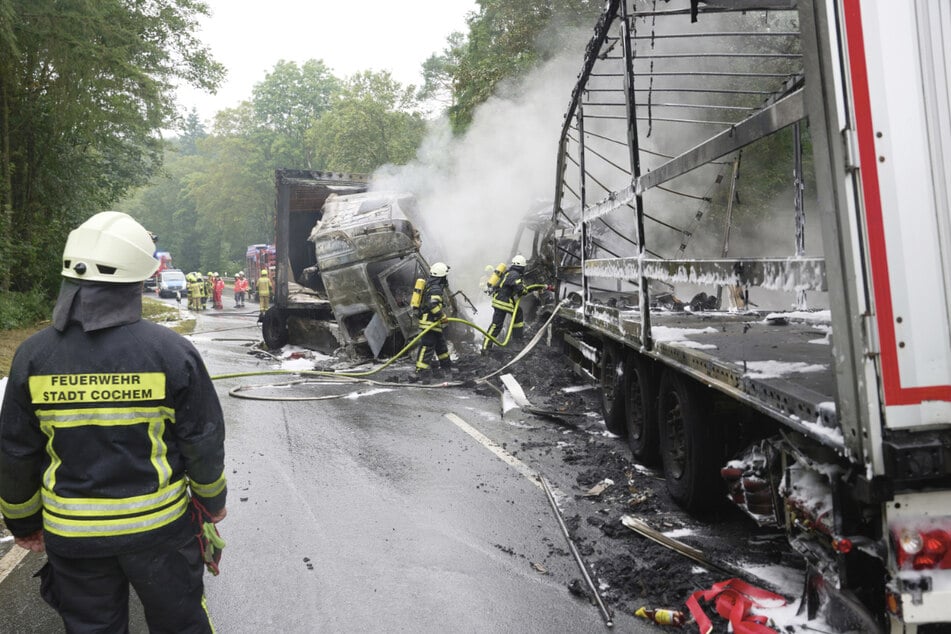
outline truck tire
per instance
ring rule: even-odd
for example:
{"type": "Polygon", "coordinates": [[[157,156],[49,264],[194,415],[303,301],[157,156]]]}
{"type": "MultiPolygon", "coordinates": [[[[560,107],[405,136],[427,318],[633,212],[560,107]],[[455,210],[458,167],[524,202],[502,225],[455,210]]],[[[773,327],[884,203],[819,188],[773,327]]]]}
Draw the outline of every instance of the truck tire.
{"type": "Polygon", "coordinates": [[[635,459],[645,465],[655,465],[658,461],[658,434],[656,413],[656,384],[652,364],[649,359],[631,350],[626,359],[624,378],[625,418],[628,444],[635,459]]]}
{"type": "Polygon", "coordinates": [[[719,421],[711,414],[708,401],[700,385],[672,370],[665,370],[660,381],[657,409],[657,421],[659,436],[659,446],[667,488],[671,498],[688,512],[698,512],[707,510],[722,502],[722,482],[719,471],[722,463],[719,421]]]}
{"type": "Polygon", "coordinates": [[[271,306],[265,313],[262,325],[262,333],[265,344],[270,349],[277,349],[283,347],[288,343],[289,337],[286,315],[278,306],[271,306]]]}
{"type": "Polygon", "coordinates": [[[627,432],[624,407],[625,403],[624,394],[624,357],[621,347],[609,341],[605,341],[601,354],[600,372],[602,412],[607,430],[623,437],[627,432]]]}

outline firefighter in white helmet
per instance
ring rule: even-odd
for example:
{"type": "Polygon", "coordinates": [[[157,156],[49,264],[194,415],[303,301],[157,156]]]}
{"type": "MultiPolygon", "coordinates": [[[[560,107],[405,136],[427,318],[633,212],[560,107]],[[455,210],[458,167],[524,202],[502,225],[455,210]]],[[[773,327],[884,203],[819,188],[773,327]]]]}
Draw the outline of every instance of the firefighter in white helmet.
{"type": "Polygon", "coordinates": [[[431,266],[429,275],[424,286],[417,311],[419,328],[424,329],[435,323],[436,325],[429,329],[420,340],[416,360],[416,374],[420,376],[441,374],[443,370],[448,372],[452,370],[452,363],[448,347],[442,330],[448,319],[444,306],[444,297],[447,286],[447,277],[450,267],[442,262],[437,262],[431,266]]]}
{"type": "Polygon", "coordinates": [[[143,283],[159,266],[148,231],[128,215],[110,211],[97,214],[70,233],[62,257],[63,282],[50,326],[26,340],[15,353],[0,413],[0,511],[18,546],[47,554],[48,562],[41,570],[41,595],[60,613],[67,631],[128,631],[129,583],[140,597],[150,632],[212,632],[204,602],[202,577],[206,564],[218,566],[211,545],[222,545],[213,525],[225,517],[224,424],[220,403],[200,355],[188,340],[167,328],[141,318],[143,283]]]}
{"type": "MultiPolygon", "coordinates": [[[[527,262],[523,255],[517,254],[512,258],[511,263],[500,278],[498,284],[494,287],[491,304],[494,310],[492,321],[487,331],[491,336],[497,339],[502,330],[507,316],[512,315],[509,327],[512,329],[511,340],[520,342],[524,336],[524,328],[523,313],[521,307],[516,307],[516,300],[527,294],[526,287],[523,280],[524,273],[527,262]]],[[[494,344],[487,335],[483,340],[482,350],[483,355],[494,344]]]]}

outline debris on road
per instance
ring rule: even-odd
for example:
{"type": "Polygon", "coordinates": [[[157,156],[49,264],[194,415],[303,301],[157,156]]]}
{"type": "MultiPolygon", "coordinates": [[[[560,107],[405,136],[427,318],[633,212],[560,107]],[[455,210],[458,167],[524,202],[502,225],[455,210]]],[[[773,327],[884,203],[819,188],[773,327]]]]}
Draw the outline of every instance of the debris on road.
{"type": "Polygon", "coordinates": [[[686,617],[684,613],[678,610],[664,609],[649,609],[641,606],[634,614],[638,617],[645,619],[660,625],[672,625],[678,627],[683,626],[686,621],[686,617]]]}

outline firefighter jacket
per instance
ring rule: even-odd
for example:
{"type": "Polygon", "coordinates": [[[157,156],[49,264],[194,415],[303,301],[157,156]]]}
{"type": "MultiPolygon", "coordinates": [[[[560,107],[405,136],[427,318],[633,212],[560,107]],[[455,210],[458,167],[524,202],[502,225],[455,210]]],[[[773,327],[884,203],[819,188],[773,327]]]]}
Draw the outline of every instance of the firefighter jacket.
{"type": "Polygon", "coordinates": [[[22,538],[42,528],[47,549],[64,557],[104,557],[154,547],[168,540],[181,540],[194,533],[190,519],[190,494],[213,514],[225,507],[224,417],[215,390],[199,354],[189,341],[163,326],[141,319],[141,284],[64,283],[52,325],[24,341],[15,354],[0,414],[0,508],[10,532],[22,538]]]}
{"type": "Polygon", "coordinates": [[[446,278],[430,276],[423,290],[422,299],[418,311],[418,326],[423,330],[433,323],[438,323],[429,332],[443,332],[442,320],[449,317],[443,309],[444,294],[446,287],[446,278]]]}
{"type": "Polygon", "coordinates": [[[510,313],[515,310],[515,301],[527,293],[522,277],[525,268],[518,266],[511,266],[504,274],[492,298],[492,306],[510,313]]]}
{"type": "Polygon", "coordinates": [[[248,290],[249,286],[248,280],[243,278],[237,278],[234,282],[234,292],[239,293],[245,292],[248,290]]]}
{"type": "Polygon", "coordinates": [[[270,296],[271,292],[271,285],[269,277],[267,275],[263,275],[259,277],[257,284],[257,292],[259,295],[270,296]]]}

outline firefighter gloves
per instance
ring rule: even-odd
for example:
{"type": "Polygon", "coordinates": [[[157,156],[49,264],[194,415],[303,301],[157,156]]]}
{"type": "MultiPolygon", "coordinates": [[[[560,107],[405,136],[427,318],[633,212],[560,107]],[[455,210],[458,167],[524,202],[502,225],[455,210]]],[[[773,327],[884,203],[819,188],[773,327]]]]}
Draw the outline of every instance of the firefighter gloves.
{"type": "Polygon", "coordinates": [[[219,575],[219,563],[222,555],[222,551],[226,544],[220,535],[214,523],[210,522],[205,522],[199,536],[199,540],[201,547],[203,560],[209,572],[214,575],[219,575]]]}

